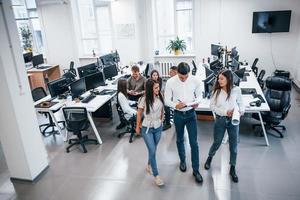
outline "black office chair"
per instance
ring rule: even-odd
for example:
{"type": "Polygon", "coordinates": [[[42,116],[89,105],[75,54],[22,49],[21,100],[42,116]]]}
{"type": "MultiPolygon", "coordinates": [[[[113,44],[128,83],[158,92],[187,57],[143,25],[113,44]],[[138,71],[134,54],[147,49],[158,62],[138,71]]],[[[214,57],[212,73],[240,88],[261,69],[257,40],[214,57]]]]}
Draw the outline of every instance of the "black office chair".
{"type": "MultiPolygon", "coordinates": [[[[49,112],[40,112],[38,113],[45,114],[45,116],[49,118],[49,123],[46,123],[39,126],[40,130],[43,135],[43,136],[47,137],[51,135],[57,135],[59,134],[55,129],[56,126],[49,112]],[[46,131],[50,128],[52,128],[52,130],[48,132],[46,131]],[[43,130],[40,128],[45,127],[43,130]]],[[[32,90],[32,95],[33,99],[35,102],[47,96],[47,95],[43,87],[39,87],[32,90]]],[[[63,121],[58,121],[58,124],[62,124],[64,129],[65,126],[65,122],[63,121]]],[[[54,113],[60,110],[58,109],[54,111],[52,112],[54,113]]]]}
{"type": "Polygon", "coordinates": [[[98,145],[98,141],[95,139],[89,139],[87,135],[83,136],[82,135],[81,131],[86,131],[89,127],[89,122],[86,108],[82,107],[66,107],[62,109],[64,110],[63,111],[66,122],[66,127],[68,131],[73,132],[73,134],[77,136],[77,138],[75,139],[69,139],[69,141],[68,141],[70,145],[66,148],[66,152],[68,153],[70,152],[70,148],[74,146],[75,145],[81,145],[82,148],[84,153],[87,153],[87,150],[85,146],[86,143],[91,142],[98,145]]]}
{"type": "Polygon", "coordinates": [[[258,67],[256,67],[257,63],[259,60],[260,59],[256,58],[255,59],[251,67],[251,68],[257,78],[258,71],[258,67]]]}
{"type": "Polygon", "coordinates": [[[257,78],[257,80],[261,88],[264,89],[264,80],[263,79],[266,72],[265,70],[261,70],[257,78]]]}
{"type": "Polygon", "coordinates": [[[130,133],[129,143],[131,143],[133,142],[133,138],[135,134],[136,120],[136,116],[133,116],[128,120],[125,118],[124,113],[118,101],[118,99],[116,105],[116,106],[120,121],[122,123],[126,124],[126,130],[118,134],[118,138],[120,138],[125,135],[125,134],[130,133]]]}
{"type": "MultiPolygon", "coordinates": [[[[281,77],[277,77],[273,76],[274,77],[268,77],[266,80],[266,88],[264,92],[264,94],[268,103],[270,108],[270,112],[261,112],[263,120],[266,125],[267,130],[271,129],[277,132],[278,133],[280,138],[284,138],[283,137],[282,131],[287,129],[284,127],[286,126],[280,125],[281,121],[285,119],[288,113],[291,106],[291,100],[290,96],[291,90],[291,81],[287,79],[281,77]],[[282,128],[281,132],[278,128],[282,128]]],[[[259,120],[259,118],[258,114],[253,114],[253,117],[258,120],[259,120]]],[[[253,125],[254,128],[261,125],[253,125]]]]}
{"type": "Polygon", "coordinates": [[[143,76],[147,78],[151,77],[150,76],[149,74],[151,73],[149,73],[150,69],[150,65],[152,64],[148,63],[147,63],[146,67],[143,73],[143,76]]]}
{"type": "Polygon", "coordinates": [[[74,67],[74,63],[72,60],[70,63],[70,68],[68,69],[64,69],[63,72],[64,72],[63,77],[65,77],[67,80],[68,84],[69,84],[75,81],[77,76],[76,69],[74,67]]]}

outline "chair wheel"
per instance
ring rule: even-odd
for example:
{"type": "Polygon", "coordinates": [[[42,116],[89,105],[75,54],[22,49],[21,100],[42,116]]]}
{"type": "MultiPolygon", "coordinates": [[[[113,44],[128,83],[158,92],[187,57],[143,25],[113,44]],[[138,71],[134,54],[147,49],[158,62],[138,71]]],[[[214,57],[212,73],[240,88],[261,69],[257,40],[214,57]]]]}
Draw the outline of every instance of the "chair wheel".
{"type": "Polygon", "coordinates": [[[286,130],[286,127],[282,127],[283,130],[286,130]]]}
{"type": "Polygon", "coordinates": [[[68,144],[71,144],[71,140],[70,141],[69,139],[68,144]]]}
{"type": "Polygon", "coordinates": [[[65,151],[68,153],[71,151],[67,150],[65,151]]]}

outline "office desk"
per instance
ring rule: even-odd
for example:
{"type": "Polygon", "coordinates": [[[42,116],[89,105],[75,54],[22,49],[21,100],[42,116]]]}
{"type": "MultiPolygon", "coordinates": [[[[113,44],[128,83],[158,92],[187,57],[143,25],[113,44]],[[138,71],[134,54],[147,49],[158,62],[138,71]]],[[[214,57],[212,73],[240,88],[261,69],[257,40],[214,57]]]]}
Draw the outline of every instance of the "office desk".
{"type": "MultiPolygon", "coordinates": [[[[265,140],[267,146],[269,146],[269,143],[265,128],[261,114],[262,111],[270,111],[270,108],[259,85],[255,76],[253,72],[247,72],[251,75],[247,77],[247,81],[241,81],[239,87],[242,88],[255,88],[257,93],[258,94],[259,94],[264,98],[265,102],[266,103],[262,103],[260,107],[252,106],[248,104],[254,100],[254,98],[250,95],[242,95],[243,100],[245,107],[245,112],[248,113],[257,113],[259,116],[265,140]]],[[[197,109],[195,110],[202,111],[211,111],[210,106],[210,99],[205,98],[201,100],[197,109]]],[[[196,76],[203,80],[205,79],[205,68],[200,64],[201,67],[198,67],[196,76]]],[[[246,70],[251,70],[250,66],[241,66],[241,68],[246,67],[246,70]]],[[[204,88],[203,86],[203,90],[204,92],[204,88]]]]}
{"type": "MultiPolygon", "coordinates": [[[[63,133],[60,127],[57,122],[57,120],[54,115],[54,111],[60,108],[65,107],[84,107],[87,109],[87,113],[89,121],[97,139],[100,145],[101,143],[102,145],[102,141],[99,133],[96,127],[92,117],[92,113],[99,109],[102,106],[116,95],[116,93],[115,93],[111,95],[98,95],[88,103],[84,103],[80,102],[76,103],[75,101],[69,102],[65,100],[61,100],[55,99],[53,101],[58,103],[49,108],[36,108],[36,112],[37,111],[49,112],[59,132],[63,137],[64,141],[68,141],[68,135],[67,131],[63,133]]],[[[101,86],[97,88],[96,89],[96,90],[101,91],[105,89],[112,89],[117,90],[117,84],[111,84],[115,81],[113,80],[107,82],[109,83],[105,86],[101,86]]],[[[34,102],[34,106],[44,101],[50,100],[51,96],[49,95],[38,101],[34,102]]],[[[84,97],[88,96],[91,93],[88,91],[81,96],[84,97]]],[[[120,73],[119,75],[114,78],[117,79],[121,77],[122,76],[120,73]]]]}
{"type": "Polygon", "coordinates": [[[60,71],[59,65],[53,65],[53,66],[43,69],[38,69],[34,68],[27,70],[27,74],[31,74],[30,78],[31,82],[32,89],[36,88],[37,87],[43,87],[47,92],[47,83],[50,81],[58,79],[61,76],[60,71]]]}

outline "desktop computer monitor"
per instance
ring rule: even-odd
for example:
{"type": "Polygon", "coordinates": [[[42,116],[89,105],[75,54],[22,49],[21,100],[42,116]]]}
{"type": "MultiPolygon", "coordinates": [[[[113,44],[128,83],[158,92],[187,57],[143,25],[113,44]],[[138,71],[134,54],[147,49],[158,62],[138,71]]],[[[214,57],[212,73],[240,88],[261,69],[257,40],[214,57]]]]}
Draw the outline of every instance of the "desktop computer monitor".
{"type": "Polygon", "coordinates": [[[69,92],[68,82],[66,78],[62,78],[55,80],[48,83],[48,86],[47,84],[51,97],[57,97],[58,95],[66,93],[68,90],[69,92]]]}
{"type": "Polygon", "coordinates": [[[97,64],[98,63],[92,63],[87,65],[79,67],[78,67],[77,71],[78,69],[79,78],[82,78],[89,75],[99,72],[99,70],[97,64]]]}
{"type": "Polygon", "coordinates": [[[236,58],[232,58],[232,62],[231,65],[234,71],[235,70],[239,70],[239,68],[240,64],[238,60],[239,58],[239,56],[234,57],[236,58]]]}
{"type": "Polygon", "coordinates": [[[85,78],[81,78],[77,80],[70,85],[72,97],[75,98],[80,97],[80,95],[84,93],[86,90],[85,78]]]}
{"type": "Polygon", "coordinates": [[[205,71],[206,77],[207,78],[213,75],[214,75],[214,71],[208,68],[208,67],[209,66],[205,67],[205,71]]]}
{"type": "Polygon", "coordinates": [[[32,63],[34,67],[38,67],[37,66],[44,63],[43,54],[38,54],[40,55],[36,55],[32,57],[32,63]]]}
{"type": "Polygon", "coordinates": [[[238,78],[243,79],[245,72],[246,68],[244,68],[246,67],[242,68],[238,70],[237,69],[234,73],[238,78]]]}
{"type": "Polygon", "coordinates": [[[105,84],[104,77],[103,79],[103,74],[102,72],[98,72],[96,73],[95,73],[91,75],[84,77],[85,78],[86,90],[88,90],[96,88],[100,86],[104,86],[105,84]]]}
{"type": "Polygon", "coordinates": [[[211,44],[211,55],[212,55],[220,57],[222,47],[219,45],[211,44]]]}
{"type": "Polygon", "coordinates": [[[100,57],[101,60],[103,65],[110,65],[115,63],[114,55],[111,53],[109,54],[107,54],[100,57]]]}
{"type": "Polygon", "coordinates": [[[115,62],[120,62],[120,59],[118,51],[116,50],[113,54],[112,52],[114,59],[115,62]]]}
{"type": "Polygon", "coordinates": [[[32,52],[27,52],[29,53],[24,53],[23,56],[25,64],[26,63],[31,62],[33,58],[33,56],[32,52]]]}
{"type": "Polygon", "coordinates": [[[237,52],[236,47],[235,47],[231,49],[231,52],[230,57],[233,58],[237,56],[238,56],[238,50],[237,52]]]}
{"type": "Polygon", "coordinates": [[[113,80],[112,79],[112,78],[118,75],[117,67],[116,64],[112,64],[114,65],[109,65],[104,67],[103,70],[104,75],[105,79],[113,80]]]}

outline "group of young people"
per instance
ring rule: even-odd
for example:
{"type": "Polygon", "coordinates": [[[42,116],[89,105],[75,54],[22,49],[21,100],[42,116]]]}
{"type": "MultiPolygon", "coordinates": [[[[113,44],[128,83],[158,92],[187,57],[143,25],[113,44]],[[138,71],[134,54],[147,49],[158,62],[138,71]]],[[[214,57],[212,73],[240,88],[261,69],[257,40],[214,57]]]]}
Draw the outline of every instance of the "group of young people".
{"type": "MultiPolygon", "coordinates": [[[[199,170],[199,147],[197,137],[197,127],[196,114],[195,110],[198,106],[202,98],[202,84],[198,77],[190,75],[190,68],[187,63],[183,62],[176,66],[172,67],[170,71],[171,78],[168,79],[164,89],[158,70],[152,70],[149,80],[140,75],[138,66],[132,66],[132,76],[127,80],[118,80],[118,101],[127,119],[134,117],[136,120],[136,134],[141,134],[148,150],[148,162],[146,166],[146,171],[153,176],[157,186],[163,186],[164,182],[159,175],[156,158],[157,147],[159,143],[163,129],[163,125],[170,123],[170,110],[173,109],[173,116],[176,133],[176,141],[178,153],[180,161],[179,168],[181,172],[186,172],[187,168],[184,141],[184,133],[186,128],[191,149],[192,173],[197,183],[202,183],[203,179],[199,170]],[[137,102],[137,110],[131,107],[132,100],[137,102]],[[163,123],[167,119],[168,122],[163,123]]],[[[224,70],[219,72],[213,88],[210,106],[216,117],[214,127],[213,137],[214,141],[210,148],[204,167],[207,171],[210,168],[212,159],[222,142],[226,129],[229,137],[230,163],[230,169],[229,173],[233,182],[238,182],[238,177],[235,170],[237,155],[237,151],[239,131],[239,126],[231,123],[232,116],[234,112],[238,112],[242,116],[244,112],[244,107],[241,96],[241,91],[239,87],[233,85],[233,79],[231,70],[224,70]]]]}

